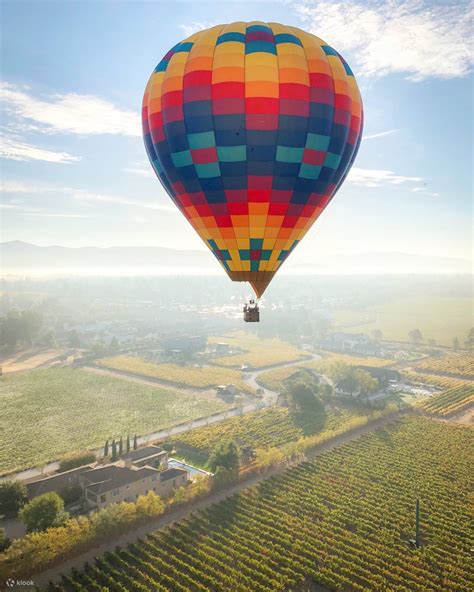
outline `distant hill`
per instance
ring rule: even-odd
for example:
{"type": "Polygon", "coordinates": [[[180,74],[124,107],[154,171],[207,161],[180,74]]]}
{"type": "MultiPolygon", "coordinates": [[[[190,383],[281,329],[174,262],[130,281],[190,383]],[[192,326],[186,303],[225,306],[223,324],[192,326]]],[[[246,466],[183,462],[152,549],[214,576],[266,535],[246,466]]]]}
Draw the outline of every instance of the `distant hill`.
{"type": "Polygon", "coordinates": [[[84,247],[74,248],[58,246],[39,246],[20,241],[0,242],[2,268],[9,270],[40,269],[114,268],[118,269],[133,267],[156,267],[174,269],[181,267],[187,268],[197,266],[201,268],[215,269],[216,260],[205,251],[191,250],[178,250],[159,247],[84,247]]]}
{"type": "MultiPolygon", "coordinates": [[[[21,241],[0,242],[0,253],[1,269],[3,274],[32,273],[69,273],[74,274],[90,272],[111,274],[170,273],[220,273],[221,269],[214,257],[206,250],[181,250],[158,247],[84,247],[74,248],[58,246],[39,246],[21,241]]],[[[320,255],[319,259],[317,253],[310,261],[304,253],[296,253],[281,272],[288,273],[356,273],[473,273],[470,261],[462,259],[401,253],[380,253],[320,255]]]]}

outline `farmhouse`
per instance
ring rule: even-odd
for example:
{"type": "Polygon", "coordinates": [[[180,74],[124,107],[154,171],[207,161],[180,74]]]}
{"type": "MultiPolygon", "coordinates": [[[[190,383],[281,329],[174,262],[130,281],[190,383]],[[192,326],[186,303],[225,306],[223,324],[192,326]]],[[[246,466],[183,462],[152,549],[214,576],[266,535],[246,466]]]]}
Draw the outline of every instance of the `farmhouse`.
{"type": "Polygon", "coordinates": [[[364,333],[353,334],[340,332],[336,332],[329,335],[320,342],[320,347],[326,350],[338,352],[350,352],[365,355],[376,355],[380,353],[380,347],[378,343],[372,340],[364,333]]]}
{"type": "Polygon", "coordinates": [[[376,367],[361,365],[355,367],[362,370],[363,370],[370,374],[372,377],[377,379],[381,387],[385,387],[394,382],[400,382],[401,378],[401,374],[396,370],[380,367],[376,367]]]}
{"type": "Polygon", "coordinates": [[[79,484],[80,475],[84,472],[93,469],[96,465],[96,463],[86,465],[63,472],[39,479],[31,480],[25,483],[29,500],[37,496],[47,493],[53,492],[62,493],[69,488],[78,486],[79,484]]]}
{"type": "Polygon", "coordinates": [[[158,446],[151,445],[131,451],[121,456],[124,461],[129,461],[134,465],[139,467],[148,466],[156,468],[162,466],[166,467],[168,458],[168,453],[160,447],[158,446]]]}
{"type": "Polygon", "coordinates": [[[188,483],[188,471],[181,468],[168,468],[168,453],[159,446],[151,445],[125,453],[117,462],[104,465],[96,463],[86,465],[61,473],[35,480],[26,483],[28,498],[31,499],[44,493],[55,492],[61,495],[73,487],[78,489],[78,497],[84,501],[85,509],[90,510],[100,509],[112,503],[124,501],[135,501],[139,495],[143,495],[152,489],[162,498],[170,497],[173,490],[188,483]]]}
{"type": "Polygon", "coordinates": [[[168,497],[174,489],[186,484],[188,480],[188,472],[183,469],[173,468],[162,471],[148,466],[138,467],[131,464],[126,465],[124,460],[114,464],[92,469],[81,474],[81,484],[88,509],[93,510],[100,509],[112,503],[127,501],[128,502],[135,501],[141,495],[145,495],[148,491],[153,490],[163,498],[168,497]]]}

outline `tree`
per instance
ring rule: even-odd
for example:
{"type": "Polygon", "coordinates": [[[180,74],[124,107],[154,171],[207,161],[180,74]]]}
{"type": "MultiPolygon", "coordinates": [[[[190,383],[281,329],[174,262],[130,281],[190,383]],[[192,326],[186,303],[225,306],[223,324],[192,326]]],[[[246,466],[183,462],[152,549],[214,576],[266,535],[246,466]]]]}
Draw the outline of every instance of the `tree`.
{"type": "Polygon", "coordinates": [[[456,336],[453,340],[453,350],[456,352],[459,348],[459,341],[457,337],[456,336]]]}
{"type": "Polygon", "coordinates": [[[70,504],[76,503],[80,501],[82,497],[83,493],[82,489],[80,485],[71,485],[64,488],[58,492],[61,498],[63,499],[66,506],[70,504]]]}
{"type": "Polygon", "coordinates": [[[290,410],[297,414],[306,415],[317,413],[321,413],[323,410],[323,406],[321,401],[316,395],[318,388],[317,386],[307,383],[299,381],[288,385],[286,391],[286,397],[290,410]]]}
{"type": "Polygon", "coordinates": [[[409,339],[414,343],[417,343],[423,341],[423,337],[421,331],[418,329],[412,329],[408,334],[409,339]]]}
{"type": "Polygon", "coordinates": [[[117,459],[117,448],[116,444],[115,439],[113,439],[112,444],[112,462],[115,462],[117,459]]]}
{"type": "Polygon", "coordinates": [[[79,348],[81,345],[80,339],[78,334],[76,330],[74,329],[68,332],[68,346],[74,348],[79,348]]]}
{"type": "Polygon", "coordinates": [[[79,452],[66,457],[59,462],[59,467],[58,471],[61,472],[67,471],[96,461],[95,453],[88,451],[82,451],[84,452],[79,452]]]}
{"type": "Polygon", "coordinates": [[[64,501],[56,492],[50,492],[36,497],[23,507],[19,514],[19,518],[27,527],[28,532],[37,531],[42,531],[52,526],[60,526],[68,517],[68,513],[64,511],[64,501]]]}
{"type": "Polygon", "coordinates": [[[383,334],[381,330],[377,329],[376,329],[372,331],[372,336],[373,334],[374,339],[378,340],[382,340],[383,338],[383,334]]]}
{"type": "Polygon", "coordinates": [[[126,446],[126,452],[129,453],[130,451],[130,446],[131,448],[130,441],[130,435],[127,435],[126,446]]]}
{"type": "Polygon", "coordinates": [[[0,325],[1,345],[7,345],[11,347],[15,347],[19,341],[25,344],[30,344],[33,337],[37,335],[42,325],[42,315],[35,311],[29,310],[25,311],[11,310],[5,316],[0,319],[0,325]]]}
{"type": "Polygon", "coordinates": [[[109,440],[107,439],[104,446],[104,456],[107,457],[109,453],[109,440]]]}
{"type": "Polygon", "coordinates": [[[121,435],[119,442],[119,450],[118,452],[119,456],[123,455],[123,439],[121,435]]]}
{"type": "Polygon", "coordinates": [[[466,348],[471,352],[474,346],[474,328],[471,328],[468,334],[467,340],[466,340],[465,344],[466,348]]]}
{"type": "Polygon", "coordinates": [[[368,372],[361,369],[355,369],[354,372],[355,379],[357,382],[361,395],[367,395],[372,393],[378,390],[379,384],[377,379],[371,376],[368,372]]]}
{"type": "Polygon", "coordinates": [[[28,500],[26,488],[24,484],[18,481],[11,481],[7,480],[7,481],[0,482],[0,514],[6,517],[15,517],[28,500]]]}
{"type": "Polygon", "coordinates": [[[137,435],[135,433],[134,438],[133,444],[133,448],[135,451],[138,447],[137,439],[137,435]]]}
{"type": "Polygon", "coordinates": [[[234,441],[223,441],[216,445],[212,451],[208,463],[208,464],[212,472],[216,471],[218,467],[221,467],[228,470],[233,470],[238,469],[240,462],[240,451],[237,445],[234,441]]]}
{"type": "Polygon", "coordinates": [[[165,506],[161,498],[153,491],[149,491],[146,495],[139,496],[136,502],[136,509],[137,515],[145,517],[155,517],[160,515],[164,512],[165,506]]]}
{"type": "Polygon", "coordinates": [[[7,538],[5,529],[4,528],[0,528],[0,552],[2,552],[6,550],[10,545],[11,541],[7,538]]]}
{"type": "Polygon", "coordinates": [[[337,387],[351,395],[351,396],[358,391],[362,395],[366,395],[377,390],[379,384],[377,380],[364,370],[351,366],[343,362],[334,362],[329,368],[328,373],[337,387]]]}

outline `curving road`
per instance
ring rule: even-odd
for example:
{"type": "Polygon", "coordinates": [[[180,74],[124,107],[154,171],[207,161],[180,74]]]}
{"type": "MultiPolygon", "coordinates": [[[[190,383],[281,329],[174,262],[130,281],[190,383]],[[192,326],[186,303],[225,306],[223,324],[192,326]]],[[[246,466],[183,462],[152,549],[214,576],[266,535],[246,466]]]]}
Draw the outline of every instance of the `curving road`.
{"type": "MultiPolygon", "coordinates": [[[[196,418],[190,421],[178,424],[138,437],[138,446],[145,445],[154,440],[166,439],[177,434],[225,420],[231,417],[255,411],[270,406],[276,405],[279,393],[271,389],[260,386],[257,381],[260,375],[273,369],[295,366],[321,358],[318,354],[309,353],[306,357],[297,360],[260,368],[243,373],[243,381],[254,390],[262,389],[262,397],[255,403],[245,405],[239,408],[232,408],[226,411],[218,412],[204,417],[196,418]]],[[[160,380],[109,369],[99,369],[95,367],[85,367],[84,369],[99,373],[113,375],[120,378],[155,386],[159,385],[187,393],[202,393],[204,389],[193,389],[189,387],[178,387],[160,380]]],[[[39,468],[35,467],[1,477],[0,481],[7,480],[27,480],[42,476],[55,471],[59,468],[59,462],[51,462],[39,468]]],[[[93,450],[98,459],[103,455],[103,447],[93,450]]],[[[321,377],[324,381],[326,377],[321,377]]]]}

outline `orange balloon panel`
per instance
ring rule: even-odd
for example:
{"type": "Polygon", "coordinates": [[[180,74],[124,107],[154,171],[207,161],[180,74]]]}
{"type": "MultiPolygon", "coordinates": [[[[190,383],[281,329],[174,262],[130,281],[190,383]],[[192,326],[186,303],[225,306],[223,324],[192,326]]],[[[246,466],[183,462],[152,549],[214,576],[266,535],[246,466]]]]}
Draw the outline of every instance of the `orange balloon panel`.
{"type": "Polygon", "coordinates": [[[299,29],[274,23],[238,23],[219,26],[194,34],[171,49],[158,64],[148,81],[143,102],[143,133],[148,156],[156,173],[172,199],[214,254],[232,280],[249,282],[260,297],[275,274],[332,198],[347,174],[356,156],[361,139],[363,115],[361,98],[353,73],[343,58],[322,40],[299,29]]]}

